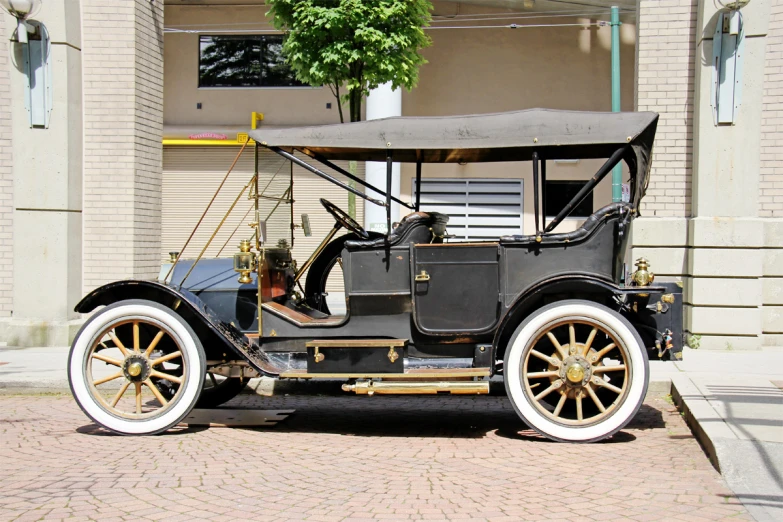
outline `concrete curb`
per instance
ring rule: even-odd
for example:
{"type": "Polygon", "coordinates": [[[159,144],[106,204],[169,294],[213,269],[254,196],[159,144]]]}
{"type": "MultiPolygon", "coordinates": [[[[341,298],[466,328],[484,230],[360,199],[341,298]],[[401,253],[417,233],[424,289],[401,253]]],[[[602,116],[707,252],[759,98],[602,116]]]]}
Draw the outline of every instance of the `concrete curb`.
{"type": "Polygon", "coordinates": [[[671,393],[674,403],[683,414],[686,422],[706,453],[711,462],[718,472],[721,471],[719,458],[713,440],[721,436],[734,438],[733,434],[691,380],[686,375],[677,375],[672,378],[671,393]]]}

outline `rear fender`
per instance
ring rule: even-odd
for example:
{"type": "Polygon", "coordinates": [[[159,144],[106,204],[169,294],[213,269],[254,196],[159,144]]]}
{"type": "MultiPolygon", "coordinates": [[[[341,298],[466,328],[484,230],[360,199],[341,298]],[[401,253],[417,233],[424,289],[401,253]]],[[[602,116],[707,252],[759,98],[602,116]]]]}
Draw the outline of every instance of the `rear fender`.
{"type": "Polygon", "coordinates": [[[497,370],[499,362],[503,360],[507,343],[520,323],[528,316],[543,306],[559,298],[558,294],[562,294],[563,299],[581,298],[604,304],[614,296],[623,295],[630,295],[643,292],[652,294],[664,292],[662,288],[653,287],[635,288],[623,288],[607,281],[579,274],[569,274],[542,281],[519,294],[501,319],[493,340],[493,362],[491,366],[494,374],[497,370]]]}
{"type": "Polygon", "coordinates": [[[203,344],[208,360],[221,360],[237,357],[246,361],[263,375],[274,377],[278,375],[277,368],[270,362],[266,353],[232,325],[222,320],[213,312],[194,294],[186,290],[176,289],[157,281],[135,280],[125,280],[107,284],[92,291],[76,305],[75,311],[79,313],[89,313],[99,307],[130,299],[143,299],[159,303],[178,313],[194,330],[203,344]]]}

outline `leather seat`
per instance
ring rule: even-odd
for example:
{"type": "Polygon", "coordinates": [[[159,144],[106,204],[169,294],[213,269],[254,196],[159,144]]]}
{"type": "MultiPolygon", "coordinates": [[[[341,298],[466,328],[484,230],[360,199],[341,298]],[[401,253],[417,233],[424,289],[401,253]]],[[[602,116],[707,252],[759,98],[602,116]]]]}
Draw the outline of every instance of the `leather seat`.
{"type": "MultiPolygon", "coordinates": [[[[389,241],[390,246],[407,243],[437,243],[442,242],[442,238],[445,234],[446,224],[449,219],[447,215],[435,212],[414,212],[405,216],[392,231],[389,241]]],[[[387,244],[385,236],[376,239],[364,240],[349,240],[345,242],[345,246],[348,250],[382,248],[387,244]]]]}
{"type": "Polygon", "coordinates": [[[615,202],[603,207],[589,216],[579,228],[571,232],[563,233],[542,235],[542,242],[536,243],[536,235],[518,235],[502,236],[499,241],[504,244],[512,244],[517,245],[526,244],[546,244],[571,242],[586,238],[603,223],[610,219],[627,215],[633,207],[629,203],[619,202],[615,202]]]}

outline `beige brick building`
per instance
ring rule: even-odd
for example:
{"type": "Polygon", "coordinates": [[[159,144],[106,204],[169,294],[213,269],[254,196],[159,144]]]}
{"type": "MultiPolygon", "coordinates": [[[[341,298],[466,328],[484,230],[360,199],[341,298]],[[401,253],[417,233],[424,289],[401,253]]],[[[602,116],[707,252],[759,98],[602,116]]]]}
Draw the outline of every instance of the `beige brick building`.
{"type": "MultiPolygon", "coordinates": [[[[71,310],[84,293],[114,279],[155,277],[169,250],[179,250],[184,233],[199,216],[198,206],[238,150],[237,143],[214,146],[182,142],[203,132],[233,135],[249,126],[250,111],[264,112],[263,125],[299,125],[337,122],[334,100],[327,88],[280,86],[249,88],[202,85],[200,71],[202,39],[211,35],[273,35],[262,0],[48,0],[33,18],[46,26],[51,39],[51,109],[48,127],[30,127],[24,103],[24,72],[17,61],[23,48],[16,36],[16,20],[4,12],[0,21],[0,343],[66,345],[82,320],[71,310]],[[186,189],[188,201],[176,197],[186,189]]],[[[712,41],[719,4],[705,0],[584,0],[576,4],[538,0],[531,9],[528,1],[434,1],[433,46],[423,51],[429,63],[422,68],[418,88],[401,94],[402,115],[439,115],[490,112],[538,107],[585,110],[610,110],[609,5],[621,6],[622,109],[658,111],[660,117],[650,185],[633,232],[634,257],[647,256],[658,276],[682,280],[685,291],[687,330],[704,349],[751,349],[783,342],[783,25],[783,0],[753,0],[742,10],[745,35],[743,98],[735,125],[714,126],[710,101],[712,41]]],[[[501,165],[432,166],[423,176],[454,180],[522,179],[519,229],[529,233],[532,225],[532,174],[501,165]]],[[[595,162],[553,164],[548,176],[555,181],[583,180],[594,172],[595,162]]],[[[299,203],[313,215],[310,203],[327,188],[294,170],[299,203]]],[[[402,166],[399,194],[410,198],[412,171],[402,166]]],[[[611,199],[608,179],[598,189],[592,206],[599,208],[611,199]]],[[[321,239],[297,237],[295,253],[300,258],[321,239]]],[[[238,162],[236,184],[251,169],[249,158],[238,162]]],[[[330,224],[315,213],[316,232],[330,224]]],[[[579,225],[577,218],[562,224],[568,229],[579,225]]]]}

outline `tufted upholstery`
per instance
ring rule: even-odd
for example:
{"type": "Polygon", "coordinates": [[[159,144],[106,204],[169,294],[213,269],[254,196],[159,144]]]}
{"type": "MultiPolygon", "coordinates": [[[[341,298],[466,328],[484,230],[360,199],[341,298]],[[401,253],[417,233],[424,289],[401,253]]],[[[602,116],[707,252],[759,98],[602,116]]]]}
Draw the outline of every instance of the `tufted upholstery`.
{"type": "MultiPolygon", "coordinates": [[[[449,216],[435,212],[414,212],[405,216],[393,230],[390,239],[390,245],[393,246],[404,243],[420,243],[441,242],[449,216]],[[432,236],[435,231],[435,237],[432,236]]],[[[386,237],[381,237],[376,239],[366,240],[349,240],[345,242],[345,247],[350,250],[380,248],[386,246],[386,237]]]]}
{"type": "MultiPolygon", "coordinates": [[[[603,207],[589,216],[581,226],[574,231],[566,233],[550,234],[542,235],[542,240],[540,244],[547,244],[576,241],[587,237],[601,224],[612,218],[621,216],[630,212],[633,207],[629,203],[617,202],[603,207]]],[[[500,242],[506,244],[536,244],[536,235],[512,235],[500,237],[500,242]]]]}

